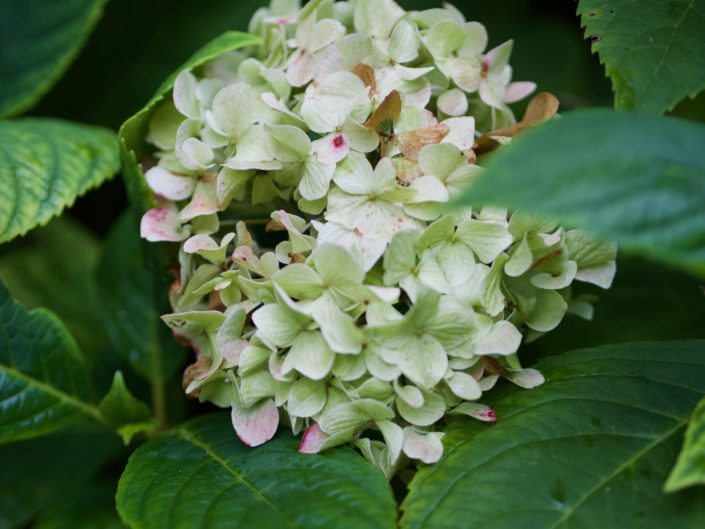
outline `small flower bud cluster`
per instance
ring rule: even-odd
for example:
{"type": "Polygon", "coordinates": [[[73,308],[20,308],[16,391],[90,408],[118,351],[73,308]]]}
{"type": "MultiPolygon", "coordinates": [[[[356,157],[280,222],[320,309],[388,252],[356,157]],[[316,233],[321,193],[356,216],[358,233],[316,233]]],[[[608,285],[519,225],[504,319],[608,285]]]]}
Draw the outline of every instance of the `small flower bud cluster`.
{"type": "Polygon", "coordinates": [[[159,205],[142,217],[141,235],[151,241],[180,241],[180,275],[170,294],[174,312],[163,317],[175,334],[191,343],[198,357],[183,375],[187,394],[231,410],[234,429],[244,443],[254,446],[267,442],[282,424],[303,437],[299,451],[312,452],[351,442],[388,477],[409,459],[432,463],[443,455],[441,422],[449,413],[489,422],[497,418],[481,398],[501,377],[528,389],[544,381],[537,370],[522,368],[516,354],[523,339],[532,339],[556,327],[568,311],[590,318],[590,300],[570,296],[574,279],[608,287],[614,274],[615,247],[551,222],[492,207],[470,208],[447,214],[446,205],[483,171],[475,162],[479,139],[505,144],[520,129],[508,105],[535,90],[532,82],[511,82],[511,40],[487,52],[487,31],[479,22],[468,22],[453,6],[407,13],[391,0],[311,1],[302,8],[296,0],[273,0],[272,6],[256,12],[249,31],[261,37],[261,46],[220,56],[194,72],[184,70],[175,81],[172,99],[153,113],[147,136],[157,162],[145,175],[159,205]]]}

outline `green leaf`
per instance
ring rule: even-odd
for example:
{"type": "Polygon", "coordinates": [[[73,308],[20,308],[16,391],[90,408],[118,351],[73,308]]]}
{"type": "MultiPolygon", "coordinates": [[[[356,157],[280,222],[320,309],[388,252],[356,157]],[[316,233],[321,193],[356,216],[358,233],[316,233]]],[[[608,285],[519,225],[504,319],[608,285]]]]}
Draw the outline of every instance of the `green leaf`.
{"type": "Polygon", "coordinates": [[[76,56],[100,17],[107,0],[76,0],[69,2],[57,2],[50,0],[40,0],[32,2],[3,2],[0,9],[0,77],[4,80],[0,85],[0,118],[18,114],[32,107],[53,85],[61,76],[76,56]]]}
{"type": "Polygon", "coordinates": [[[152,194],[146,183],[139,161],[145,152],[145,139],[150,118],[155,109],[170,95],[175,80],[179,73],[185,69],[193,69],[226,52],[247,46],[259,43],[259,37],[236,31],[229,31],[205,45],[164,81],[150,100],[141,110],[124,122],[119,131],[123,169],[123,174],[131,201],[139,210],[145,210],[152,206],[153,202],[152,194]]]}
{"type": "Polygon", "coordinates": [[[90,401],[91,393],[89,377],[84,360],[74,340],[55,315],[43,309],[26,310],[11,298],[5,285],[0,282],[0,407],[0,443],[4,443],[43,435],[67,426],[83,418],[90,417],[100,421],[104,420],[100,412],[90,401]]]}
{"type": "Polygon", "coordinates": [[[44,512],[57,505],[62,505],[93,478],[99,469],[123,450],[122,444],[112,432],[91,422],[80,424],[68,430],[35,439],[0,446],[0,529],[20,529],[28,527],[28,523],[40,512],[44,512]]]}
{"type": "Polygon", "coordinates": [[[138,449],[131,457],[120,481],[117,496],[118,509],[124,521],[134,529],[184,529],[198,526],[219,527],[255,527],[259,529],[370,528],[380,529],[396,527],[396,510],[391,490],[383,477],[359,455],[348,449],[335,449],[322,454],[297,454],[297,441],[288,435],[282,435],[262,446],[254,449],[245,446],[236,439],[227,413],[217,413],[195,419],[174,430],[172,435],[152,440],[138,449]]]}
{"type": "Polygon", "coordinates": [[[153,254],[147,252],[153,244],[146,243],[139,238],[139,226],[132,215],[126,213],[115,224],[107,236],[96,272],[97,286],[101,300],[103,320],[114,348],[123,355],[132,368],[146,379],[153,382],[167,379],[174,374],[184,360],[184,348],[178,345],[169,330],[160,319],[160,315],[171,312],[167,302],[168,283],[161,280],[163,273],[153,254]]]}
{"type": "Polygon", "coordinates": [[[43,307],[55,313],[75,338],[86,359],[86,363],[99,390],[108,391],[116,366],[115,355],[109,355],[110,345],[100,314],[101,301],[98,297],[93,279],[93,273],[100,254],[100,246],[95,236],[68,216],[63,216],[52,221],[48,225],[0,247],[0,275],[15,299],[28,309],[43,307]]]}
{"type": "Polygon", "coordinates": [[[115,479],[99,478],[69,496],[65,496],[62,501],[42,511],[31,529],[126,529],[116,510],[114,497],[117,484],[115,479]],[[90,506],[89,510],[85,506],[90,506]]]}
{"type": "Polygon", "coordinates": [[[585,37],[592,41],[592,50],[598,54],[611,80],[615,94],[615,106],[619,109],[634,109],[650,113],[662,113],[673,108],[679,101],[688,96],[693,97],[705,87],[705,42],[702,38],[702,29],[705,25],[705,4],[700,0],[642,0],[638,2],[631,0],[581,0],[578,9],[582,24],[585,28],[585,37]]]}
{"type": "Polygon", "coordinates": [[[686,434],[685,443],[674,468],[669,476],[664,488],[668,492],[673,492],[689,486],[705,484],[705,398],[700,401],[691,418],[686,434]]]}
{"type": "Polygon", "coordinates": [[[76,198],[115,174],[118,168],[118,153],[114,134],[106,129],[51,119],[26,118],[18,120],[0,122],[0,189],[4,190],[0,198],[0,243],[10,240],[36,226],[45,224],[66,207],[72,205],[76,198]]]}
{"type": "Polygon", "coordinates": [[[619,243],[621,250],[644,255],[703,274],[705,270],[705,162],[702,147],[705,143],[705,126],[674,118],[656,117],[603,110],[576,111],[529,132],[488,160],[486,173],[466,190],[460,201],[466,204],[487,203],[506,206],[541,215],[555,217],[570,226],[579,226],[619,243]]]}
{"type": "Polygon", "coordinates": [[[109,391],[100,402],[98,408],[110,425],[114,427],[122,437],[125,444],[129,444],[134,435],[155,430],[158,426],[158,422],[152,415],[148,406],[133,396],[126,386],[121,372],[117,371],[114,377],[113,384],[109,391]]]}
{"type": "Polygon", "coordinates": [[[665,496],[661,494],[662,484],[677,453],[690,411],[705,392],[705,341],[684,341],[607,346],[570,352],[544,360],[536,366],[545,374],[546,384],[529,391],[506,386],[497,389],[491,403],[499,419],[491,428],[462,418],[448,427],[444,438],[445,456],[438,464],[422,468],[411,482],[410,492],[402,507],[405,512],[400,525],[404,529],[420,528],[429,529],[457,527],[459,519],[466,527],[491,527],[495,529],[516,527],[519,518],[523,529],[593,527],[597,519],[609,527],[701,527],[705,522],[705,491],[665,496]]]}

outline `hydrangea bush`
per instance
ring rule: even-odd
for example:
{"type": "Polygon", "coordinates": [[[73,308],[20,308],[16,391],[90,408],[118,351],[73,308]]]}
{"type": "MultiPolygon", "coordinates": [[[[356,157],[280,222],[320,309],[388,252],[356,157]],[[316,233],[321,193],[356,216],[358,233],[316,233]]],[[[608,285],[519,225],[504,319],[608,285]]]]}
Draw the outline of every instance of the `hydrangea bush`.
{"type": "Polygon", "coordinates": [[[553,222],[493,207],[451,209],[448,204],[482,172],[476,154],[510,141],[512,135],[543,117],[533,102],[524,120],[518,124],[508,105],[528,96],[536,88],[532,82],[512,82],[511,40],[489,50],[487,32],[480,22],[467,21],[453,6],[407,13],[391,0],[311,1],[302,8],[297,0],[277,0],[254,15],[249,31],[260,36],[262,45],[220,56],[197,71],[183,71],[174,82],[173,99],[154,112],[146,139],[156,148],[146,179],[159,203],[142,218],[141,233],[146,240],[179,242],[179,271],[169,296],[174,312],[163,317],[178,339],[193,346],[197,358],[183,375],[186,394],[232,410],[232,423],[239,438],[251,447],[267,442],[281,426],[301,435],[300,451],[308,453],[351,442],[389,478],[408,458],[432,464],[442,456],[442,422],[447,415],[461,414],[492,423],[497,416],[481,399],[501,378],[528,389],[544,382],[538,370],[522,368],[516,352],[521,344],[555,328],[567,312],[591,318],[591,298],[571,296],[571,284],[578,279],[608,288],[614,274],[616,248],[577,230],[566,230],[553,222]]]}

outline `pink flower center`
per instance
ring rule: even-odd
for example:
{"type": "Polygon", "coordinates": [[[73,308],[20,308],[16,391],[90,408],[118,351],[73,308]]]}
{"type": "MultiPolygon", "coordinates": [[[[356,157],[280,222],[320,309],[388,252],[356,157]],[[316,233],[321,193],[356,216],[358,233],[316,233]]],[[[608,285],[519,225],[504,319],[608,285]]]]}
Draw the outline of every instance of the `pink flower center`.
{"type": "Polygon", "coordinates": [[[334,137],[332,141],[334,148],[340,148],[344,146],[345,141],[342,135],[337,135],[339,136],[334,137]]]}

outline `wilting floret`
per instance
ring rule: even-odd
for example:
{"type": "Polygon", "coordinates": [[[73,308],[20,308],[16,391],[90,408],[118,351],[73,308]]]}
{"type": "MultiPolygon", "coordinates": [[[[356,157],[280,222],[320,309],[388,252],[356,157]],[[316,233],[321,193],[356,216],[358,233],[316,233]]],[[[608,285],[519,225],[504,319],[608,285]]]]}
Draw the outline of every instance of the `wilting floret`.
{"type": "Polygon", "coordinates": [[[183,376],[187,394],[232,410],[232,423],[241,440],[252,447],[270,440],[282,422],[302,437],[300,452],[313,452],[351,442],[389,477],[406,458],[432,463],[443,455],[441,423],[447,414],[461,414],[492,423],[496,414],[480,400],[501,376],[526,389],[543,383],[538,371],[521,367],[516,353],[522,341],[554,329],[569,310],[588,319],[593,311],[588,299],[570,297],[574,279],[608,288],[614,274],[616,249],[577,230],[567,231],[552,222],[485,206],[448,213],[445,206],[482,172],[475,154],[508,142],[515,133],[556,113],[555,99],[544,93],[534,98],[523,121],[518,124],[507,105],[533,92],[534,83],[511,81],[511,40],[487,52],[487,33],[479,22],[467,22],[454,7],[407,13],[391,0],[313,1],[302,8],[295,0],[274,0],[270,8],[257,11],[249,28],[262,39],[261,46],[220,56],[195,72],[183,71],[174,82],[173,99],[155,111],[147,134],[157,162],[145,175],[159,205],[144,215],[140,231],[147,240],[180,242],[180,274],[170,295],[174,311],[162,319],[192,345],[198,357],[183,376]]]}

